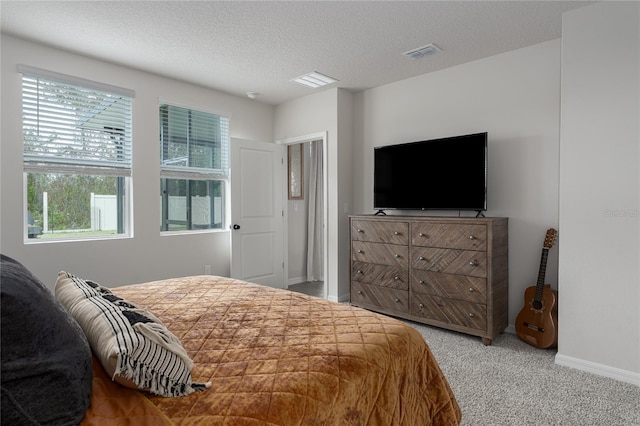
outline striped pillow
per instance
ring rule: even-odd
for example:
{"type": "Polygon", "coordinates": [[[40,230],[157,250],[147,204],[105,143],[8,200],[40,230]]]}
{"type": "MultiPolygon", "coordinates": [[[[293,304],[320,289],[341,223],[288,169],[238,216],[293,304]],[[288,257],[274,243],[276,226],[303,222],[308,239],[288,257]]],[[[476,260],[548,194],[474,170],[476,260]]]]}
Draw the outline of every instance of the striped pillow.
{"type": "Polygon", "coordinates": [[[68,310],[82,328],[92,349],[109,375],[116,381],[126,386],[148,391],[155,394],[170,397],[187,395],[198,389],[204,389],[208,384],[192,383],[191,374],[193,364],[178,338],[174,335],[148,310],[120,298],[110,290],[94,282],[85,280],[63,271],[58,274],[55,290],[55,295],[68,310]]]}

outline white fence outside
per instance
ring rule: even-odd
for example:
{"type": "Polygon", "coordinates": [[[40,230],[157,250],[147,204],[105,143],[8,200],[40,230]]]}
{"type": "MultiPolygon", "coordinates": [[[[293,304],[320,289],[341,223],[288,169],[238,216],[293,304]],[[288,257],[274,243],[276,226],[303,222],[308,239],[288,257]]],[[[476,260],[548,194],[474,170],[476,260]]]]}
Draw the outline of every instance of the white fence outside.
{"type": "MultiPolygon", "coordinates": [[[[222,208],[221,197],[214,197],[215,209],[213,213],[215,221],[211,222],[210,197],[195,196],[191,198],[191,206],[192,224],[196,227],[199,225],[207,226],[212,223],[221,223],[222,217],[222,208]]],[[[183,196],[169,196],[169,218],[173,220],[186,220],[187,214],[187,199],[183,196]]]]}
{"type": "Polygon", "coordinates": [[[117,230],[117,199],[115,195],[100,195],[91,193],[91,200],[90,209],[91,213],[91,231],[106,231],[117,230]]]}

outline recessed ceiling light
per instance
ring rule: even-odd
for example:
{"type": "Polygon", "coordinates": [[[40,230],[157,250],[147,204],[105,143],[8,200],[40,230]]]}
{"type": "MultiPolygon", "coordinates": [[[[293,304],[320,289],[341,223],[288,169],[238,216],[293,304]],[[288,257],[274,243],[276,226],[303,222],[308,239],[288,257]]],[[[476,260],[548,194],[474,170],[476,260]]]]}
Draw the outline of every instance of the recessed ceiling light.
{"type": "Polygon", "coordinates": [[[247,97],[251,99],[256,99],[256,98],[259,94],[259,93],[251,91],[247,92],[246,93],[247,97]]]}
{"type": "Polygon", "coordinates": [[[441,50],[439,47],[432,43],[406,52],[402,54],[412,60],[420,59],[428,55],[440,52],[441,50]]]}
{"type": "Polygon", "coordinates": [[[331,84],[338,81],[333,78],[317,72],[313,72],[297,77],[291,80],[292,81],[312,88],[316,88],[331,84]]]}

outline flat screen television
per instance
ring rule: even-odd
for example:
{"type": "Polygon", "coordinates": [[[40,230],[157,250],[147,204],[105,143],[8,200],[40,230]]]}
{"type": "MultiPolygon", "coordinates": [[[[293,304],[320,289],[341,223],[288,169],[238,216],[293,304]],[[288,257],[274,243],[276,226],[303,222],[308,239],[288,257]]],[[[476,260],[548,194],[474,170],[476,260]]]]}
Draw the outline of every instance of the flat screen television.
{"type": "Polygon", "coordinates": [[[487,132],[377,147],[374,150],[374,208],[380,212],[389,209],[420,210],[466,210],[482,212],[487,210],[487,132]]]}

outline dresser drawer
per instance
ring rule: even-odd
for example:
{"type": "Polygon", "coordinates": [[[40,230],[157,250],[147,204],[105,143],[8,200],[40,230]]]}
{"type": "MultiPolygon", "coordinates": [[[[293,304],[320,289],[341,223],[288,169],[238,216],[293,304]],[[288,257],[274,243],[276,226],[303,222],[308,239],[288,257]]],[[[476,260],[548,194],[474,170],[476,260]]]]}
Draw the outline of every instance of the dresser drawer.
{"type": "Polygon", "coordinates": [[[487,326],[486,305],[458,300],[448,299],[441,297],[413,293],[410,311],[412,315],[479,330],[486,330],[487,326]]]}
{"type": "Polygon", "coordinates": [[[411,254],[411,265],[412,269],[427,270],[437,272],[480,277],[486,278],[487,274],[487,257],[486,252],[422,247],[413,247],[411,254]]]}
{"type": "Polygon", "coordinates": [[[408,313],[408,291],[398,290],[390,288],[367,284],[353,281],[351,284],[351,303],[358,305],[379,307],[386,310],[404,313],[408,313]]]}
{"type": "Polygon", "coordinates": [[[466,224],[430,223],[413,222],[411,225],[411,241],[413,246],[421,246],[487,251],[487,232],[486,225],[466,224]]]}
{"type": "Polygon", "coordinates": [[[355,281],[403,290],[408,290],[409,286],[408,273],[408,269],[404,267],[380,265],[361,262],[353,262],[351,272],[351,279],[355,281]]]}
{"type": "Polygon", "coordinates": [[[413,270],[411,274],[410,283],[411,290],[413,294],[420,293],[430,295],[462,300],[477,303],[486,303],[486,278],[461,275],[446,274],[428,271],[418,270],[413,270]]]}
{"type": "Polygon", "coordinates": [[[408,246],[404,245],[399,245],[378,243],[354,241],[352,243],[352,260],[360,262],[394,266],[407,267],[409,262],[408,253],[408,246]]]}
{"type": "Polygon", "coordinates": [[[405,222],[370,220],[352,220],[351,225],[351,241],[363,241],[404,245],[408,245],[409,241],[409,223],[405,222]]]}

